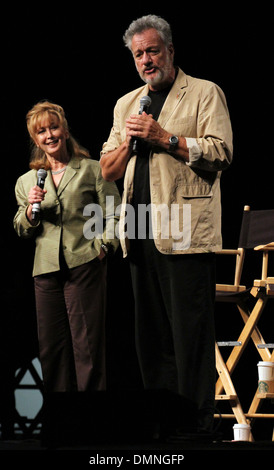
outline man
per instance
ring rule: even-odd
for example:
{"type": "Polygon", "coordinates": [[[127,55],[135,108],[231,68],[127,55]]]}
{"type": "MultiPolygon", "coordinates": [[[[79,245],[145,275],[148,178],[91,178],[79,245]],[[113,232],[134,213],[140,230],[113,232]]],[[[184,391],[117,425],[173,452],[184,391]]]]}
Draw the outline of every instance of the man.
{"type": "Polygon", "coordinates": [[[136,218],[132,219],[123,214],[121,218],[126,224],[128,237],[120,237],[124,255],[129,255],[135,301],[136,319],[136,347],[145,388],[172,390],[195,402],[198,409],[198,432],[211,431],[213,423],[215,390],[214,321],[215,265],[214,252],[221,249],[221,220],[220,181],[221,171],[229,166],[232,160],[232,131],[225,97],[221,89],[213,83],[188,76],[179,68],[174,65],[174,50],[170,27],[166,21],[152,14],[133,21],[124,36],[124,42],[131,51],[139,74],[146,84],[119,99],[115,107],[113,128],[102,150],[101,163],[103,177],[111,181],[124,177],[124,189],[123,202],[135,210],[136,218]],[[146,95],[150,97],[151,103],[147,111],[139,114],[140,99],[146,95]],[[150,209],[148,222],[142,217],[144,207],[150,209]],[[134,236],[130,225],[136,224],[134,236]]]}

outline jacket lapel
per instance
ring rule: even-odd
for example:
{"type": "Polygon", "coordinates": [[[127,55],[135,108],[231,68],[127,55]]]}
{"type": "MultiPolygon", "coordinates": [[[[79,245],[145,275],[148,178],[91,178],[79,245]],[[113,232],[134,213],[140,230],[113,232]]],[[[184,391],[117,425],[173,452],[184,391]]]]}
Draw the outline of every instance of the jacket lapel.
{"type": "Polygon", "coordinates": [[[179,68],[177,77],[173,86],[165,102],[158,119],[159,124],[164,128],[167,122],[172,116],[174,112],[186,93],[186,89],[188,85],[187,78],[184,72],[179,68]]]}
{"type": "Polygon", "coordinates": [[[63,177],[60,182],[56,191],[58,196],[62,193],[65,188],[66,187],[77,172],[76,170],[80,168],[80,160],[75,158],[72,158],[69,163],[66,169],[63,177]]]}

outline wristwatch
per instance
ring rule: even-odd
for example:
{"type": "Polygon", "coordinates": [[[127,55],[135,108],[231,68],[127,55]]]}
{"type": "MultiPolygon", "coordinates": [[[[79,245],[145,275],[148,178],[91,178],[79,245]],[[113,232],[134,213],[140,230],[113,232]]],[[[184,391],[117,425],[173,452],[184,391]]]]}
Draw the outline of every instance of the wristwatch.
{"type": "Polygon", "coordinates": [[[109,247],[105,244],[103,243],[102,242],[101,247],[103,250],[106,256],[107,254],[108,256],[109,251],[109,247]]]}
{"type": "Polygon", "coordinates": [[[169,150],[172,151],[173,151],[177,148],[179,140],[177,136],[173,135],[169,138],[169,150]]]}

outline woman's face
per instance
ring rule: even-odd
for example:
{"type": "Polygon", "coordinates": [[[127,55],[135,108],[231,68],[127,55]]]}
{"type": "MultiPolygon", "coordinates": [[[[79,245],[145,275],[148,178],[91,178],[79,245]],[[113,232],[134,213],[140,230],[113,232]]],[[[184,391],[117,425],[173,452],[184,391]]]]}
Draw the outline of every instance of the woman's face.
{"type": "Polygon", "coordinates": [[[38,147],[45,152],[47,156],[56,158],[67,153],[66,140],[68,139],[69,135],[68,131],[61,125],[59,120],[57,116],[53,114],[48,114],[50,115],[42,119],[38,126],[36,130],[35,137],[35,142],[38,147]]]}

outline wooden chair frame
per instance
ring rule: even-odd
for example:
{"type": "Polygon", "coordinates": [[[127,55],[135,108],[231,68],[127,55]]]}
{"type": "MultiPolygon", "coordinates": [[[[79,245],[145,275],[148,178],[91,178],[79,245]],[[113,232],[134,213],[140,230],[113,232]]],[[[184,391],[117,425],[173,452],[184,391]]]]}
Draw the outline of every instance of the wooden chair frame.
{"type": "MultiPolygon", "coordinates": [[[[219,255],[232,255],[236,256],[235,274],[233,284],[216,284],[216,301],[232,302],[236,304],[244,323],[244,326],[237,341],[226,344],[232,346],[232,350],[226,362],[224,362],[219,347],[222,342],[216,343],[215,347],[216,355],[216,367],[219,377],[216,383],[216,401],[229,400],[233,413],[231,414],[222,414],[222,418],[235,418],[238,423],[249,423],[254,419],[258,417],[267,418],[274,418],[274,414],[259,414],[258,410],[264,398],[274,398],[274,394],[261,394],[256,391],[252,402],[248,412],[244,413],[243,409],[233,383],[231,376],[238,362],[250,339],[252,340],[260,356],[263,361],[274,361],[274,351],[271,353],[260,332],[257,325],[264,309],[269,298],[274,298],[274,278],[268,277],[268,260],[269,252],[274,250],[274,243],[270,243],[266,245],[259,245],[253,250],[262,252],[262,268],[261,279],[254,281],[251,289],[247,290],[245,286],[240,284],[245,256],[246,248],[239,248],[235,250],[225,249],[217,253],[219,255]],[[247,292],[251,295],[255,302],[254,306],[251,311],[245,298],[247,292]]],[[[249,206],[245,206],[244,211],[250,211],[249,206]]],[[[253,440],[252,432],[249,440],[253,440]]],[[[272,438],[274,441],[274,431],[272,438]]]]}
{"type": "MultiPolygon", "coordinates": [[[[244,412],[232,380],[231,375],[239,360],[247,341],[240,336],[237,342],[229,342],[228,346],[234,344],[232,351],[226,363],[224,361],[220,349],[220,342],[215,342],[216,367],[219,377],[216,383],[215,396],[216,401],[229,401],[233,414],[222,414],[222,418],[236,418],[237,422],[247,424],[249,423],[244,412]]],[[[241,284],[241,280],[245,256],[245,249],[241,247],[237,249],[223,249],[216,254],[235,257],[235,267],[234,280],[233,284],[216,284],[216,302],[231,302],[235,304],[240,312],[241,316],[245,318],[249,315],[249,311],[243,299],[244,295],[247,291],[246,286],[241,284]]],[[[249,210],[249,206],[245,206],[244,210],[249,210]]]]}
{"type": "MultiPolygon", "coordinates": [[[[269,299],[274,299],[274,277],[268,277],[268,269],[269,253],[274,251],[274,244],[273,242],[266,245],[261,245],[254,248],[254,250],[262,252],[262,268],[261,279],[254,280],[254,282],[251,293],[257,301],[255,307],[257,306],[258,314],[260,316],[266,304],[269,299]]],[[[260,393],[257,388],[251,404],[246,416],[249,420],[253,420],[256,418],[269,418],[274,419],[274,413],[259,413],[259,409],[264,399],[274,399],[274,393],[260,393]]],[[[267,361],[274,362],[274,344],[266,344],[261,335],[260,340],[254,343],[262,360],[267,361]],[[270,350],[272,347],[273,349],[271,354],[270,350]]],[[[274,427],[273,429],[272,439],[274,442],[274,427]]]]}

